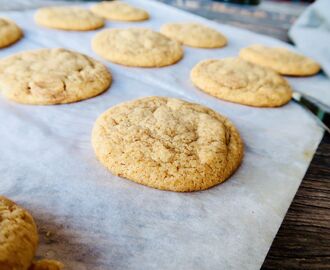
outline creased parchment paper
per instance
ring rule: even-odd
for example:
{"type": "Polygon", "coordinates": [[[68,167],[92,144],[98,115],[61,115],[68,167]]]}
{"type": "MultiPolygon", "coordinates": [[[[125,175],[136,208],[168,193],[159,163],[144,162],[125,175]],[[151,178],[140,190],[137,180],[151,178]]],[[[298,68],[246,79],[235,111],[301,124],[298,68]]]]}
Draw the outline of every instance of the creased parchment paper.
{"type": "MultiPolygon", "coordinates": [[[[112,87],[102,95],[85,101],[66,105],[50,106],[32,106],[15,104],[0,97],[0,192],[21,204],[30,210],[38,223],[41,241],[37,256],[62,260],[70,270],[121,270],[178,269],[182,270],[259,269],[322,136],[322,131],[302,108],[293,103],[277,109],[261,109],[238,105],[218,100],[196,89],[189,79],[190,69],[202,59],[235,56],[241,47],[257,42],[272,45],[286,45],[273,39],[231,27],[217,24],[152,1],[133,0],[128,1],[148,10],[152,20],[139,23],[120,23],[108,22],[107,27],[143,26],[157,30],[163,23],[173,21],[200,21],[222,31],[229,39],[229,46],[222,49],[209,50],[185,48],[185,58],[174,66],[156,69],[128,68],[105,62],[91,51],[90,41],[97,31],[85,32],[68,32],[46,29],[36,26],[33,21],[33,11],[5,13],[1,14],[13,19],[24,29],[25,37],[14,46],[0,50],[0,58],[24,50],[45,47],[63,47],[79,51],[103,61],[112,71],[114,79],[112,87]],[[207,191],[184,194],[154,190],[114,176],[96,160],[90,141],[91,129],[97,116],[108,108],[123,101],[151,95],[170,96],[204,104],[229,117],[238,128],[245,143],[245,156],[244,161],[237,173],[228,181],[207,191]]],[[[298,78],[291,81],[305,87],[313,95],[326,90],[316,87],[329,82],[319,75],[308,79],[298,78]]],[[[330,100],[329,94],[322,99],[330,100]]]]}

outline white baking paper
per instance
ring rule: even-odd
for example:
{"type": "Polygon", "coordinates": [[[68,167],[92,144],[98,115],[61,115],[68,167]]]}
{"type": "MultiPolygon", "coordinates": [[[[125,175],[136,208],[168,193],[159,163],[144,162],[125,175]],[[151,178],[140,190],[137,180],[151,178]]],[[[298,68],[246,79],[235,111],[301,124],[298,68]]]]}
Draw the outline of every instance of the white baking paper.
{"type": "MultiPolygon", "coordinates": [[[[309,164],[322,135],[322,131],[306,111],[293,103],[274,109],[254,108],[222,101],[212,97],[196,89],[189,80],[189,71],[199,60],[237,55],[239,49],[252,43],[289,46],[276,40],[232,27],[217,24],[156,2],[145,0],[126,1],[148,10],[152,16],[149,21],[137,23],[120,23],[108,22],[107,27],[143,26],[158,30],[163,23],[174,21],[199,21],[222,31],[229,39],[229,47],[212,50],[185,48],[185,58],[174,66],[150,69],[124,67],[104,61],[91,50],[90,41],[97,31],[83,32],[69,32],[46,29],[35,25],[33,21],[33,11],[4,13],[0,14],[14,19],[24,30],[25,37],[15,45],[0,51],[0,58],[23,50],[47,47],[63,47],[80,51],[104,62],[113,74],[114,82],[110,89],[100,96],[73,104],[50,106],[35,106],[15,104],[0,96],[0,192],[29,209],[38,223],[41,241],[37,257],[60,259],[71,270],[147,270],[151,269],[180,270],[259,269],[309,164]],[[176,97],[206,105],[231,119],[239,129],[245,144],[245,158],[239,170],[226,182],[206,191],[185,194],[155,190],[114,176],[97,161],[90,143],[91,129],[97,116],[108,108],[120,102],[151,95],[176,97]]],[[[330,100],[330,96],[322,86],[330,84],[321,74],[312,78],[299,78],[290,81],[314,96],[324,92],[323,100],[330,100]]]]}

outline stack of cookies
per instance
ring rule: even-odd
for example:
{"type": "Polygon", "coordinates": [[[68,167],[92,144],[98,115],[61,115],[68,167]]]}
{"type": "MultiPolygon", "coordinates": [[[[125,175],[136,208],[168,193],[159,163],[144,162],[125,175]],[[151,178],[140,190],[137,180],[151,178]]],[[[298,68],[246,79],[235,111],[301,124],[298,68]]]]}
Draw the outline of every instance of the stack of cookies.
{"type": "MultiPolygon", "coordinates": [[[[92,133],[92,145],[99,161],[114,174],[141,184],[162,190],[185,192],[205,190],[225,181],[238,169],[243,157],[243,143],[238,131],[231,121],[210,108],[176,98],[153,96],[125,102],[108,109],[96,120],[92,133]]],[[[242,49],[237,57],[218,59],[206,59],[192,67],[190,79],[197,88],[217,98],[230,102],[257,107],[281,107],[291,100],[292,90],[288,82],[282,75],[297,76],[308,76],[316,74],[320,69],[319,65],[311,59],[283,48],[274,48],[261,45],[254,45],[242,49]]],[[[14,102],[33,105],[50,105],[77,102],[97,96],[108,90],[112,81],[112,74],[106,66],[89,56],[63,48],[46,48],[37,50],[20,52],[0,60],[0,91],[3,96],[14,102]]],[[[159,32],[146,28],[139,27],[111,28],[98,32],[91,41],[92,48],[96,54],[113,63],[130,67],[157,68],[174,65],[184,57],[184,45],[196,49],[196,53],[202,49],[212,50],[230,45],[230,41],[220,32],[196,22],[182,22],[162,25],[159,32]]],[[[37,262],[31,266],[38,240],[36,227],[32,217],[29,213],[4,197],[0,197],[0,269],[10,270],[45,269],[51,264],[58,269],[62,267],[59,263],[46,261],[37,262]]],[[[35,21],[38,26],[66,31],[89,31],[104,27],[106,20],[132,22],[149,20],[153,17],[145,10],[120,1],[98,3],[89,10],[78,7],[49,7],[38,10],[35,15],[35,21]]],[[[23,36],[22,30],[11,20],[0,17],[0,47],[11,46],[23,36]]]]}

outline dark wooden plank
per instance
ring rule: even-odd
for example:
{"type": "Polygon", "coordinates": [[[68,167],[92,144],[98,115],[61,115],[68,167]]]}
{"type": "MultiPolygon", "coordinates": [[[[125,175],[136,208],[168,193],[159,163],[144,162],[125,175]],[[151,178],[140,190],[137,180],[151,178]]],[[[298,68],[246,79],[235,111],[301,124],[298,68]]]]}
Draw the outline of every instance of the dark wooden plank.
{"type": "Polygon", "coordinates": [[[262,269],[265,270],[275,270],[284,269],[293,270],[297,269],[302,270],[330,269],[330,135],[326,134],[323,139],[317,151],[291,206],[275,239],[264,263],[262,269]]]}

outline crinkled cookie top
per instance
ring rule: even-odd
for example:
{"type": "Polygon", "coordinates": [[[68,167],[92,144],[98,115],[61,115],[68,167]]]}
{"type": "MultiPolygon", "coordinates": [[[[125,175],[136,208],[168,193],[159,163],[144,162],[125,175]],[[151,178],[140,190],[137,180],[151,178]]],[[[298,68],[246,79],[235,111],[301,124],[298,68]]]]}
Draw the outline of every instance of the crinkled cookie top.
{"type": "Polygon", "coordinates": [[[227,38],[217,31],[213,29],[200,24],[194,23],[170,23],[162,26],[160,32],[163,34],[184,44],[192,47],[205,48],[219,48],[225,46],[227,43],[227,38]]]}
{"type": "Polygon", "coordinates": [[[183,192],[207,189],[226,180],[236,169],[240,164],[243,154],[243,145],[237,130],[229,120],[209,108],[196,104],[173,98],[157,97],[148,97],[141,99],[135,100],[112,107],[101,115],[96,122],[93,130],[92,139],[94,149],[99,160],[111,171],[115,174],[132,180],[141,184],[160,189],[183,192]]]}
{"type": "Polygon", "coordinates": [[[31,104],[50,104],[67,103],[89,98],[99,94],[107,89],[111,82],[111,74],[104,65],[85,55],[65,49],[40,49],[31,51],[21,52],[0,60],[0,92],[8,98],[17,102],[31,104]]]}
{"type": "Polygon", "coordinates": [[[261,45],[253,45],[246,48],[241,49],[240,53],[240,57],[250,62],[266,67],[270,68],[279,73],[284,75],[301,76],[307,76],[316,74],[320,69],[320,65],[313,60],[309,58],[291,51],[285,48],[269,47],[261,45]]]}
{"type": "Polygon", "coordinates": [[[127,3],[125,3],[121,1],[103,1],[91,7],[92,12],[104,18],[109,20],[126,21],[141,21],[146,20],[149,18],[149,14],[145,10],[138,8],[135,7],[127,3]]]}
{"type": "Polygon", "coordinates": [[[252,106],[263,107],[274,107],[283,105],[290,101],[292,94],[291,88],[285,79],[275,72],[273,70],[259,66],[238,58],[223,58],[225,59],[206,60],[199,63],[192,69],[191,74],[192,82],[200,89],[218,98],[229,101],[252,106]]]}
{"type": "Polygon", "coordinates": [[[89,10],[78,7],[60,6],[55,7],[48,7],[42,8],[37,11],[35,15],[35,20],[38,24],[46,27],[67,30],[85,31],[97,29],[104,26],[104,20],[89,10]]]}
{"type": "Polygon", "coordinates": [[[102,31],[95,36],[92,42],[93,50],[101,56],[115,63],[129,66],[148,67],[158,67],[170,65],[175,63],[181,59],[183,55],[183,50],[179,42],[172,40],[157,32],[144,28],[129,28],[125,29],[110,29],[102,31]]]}

